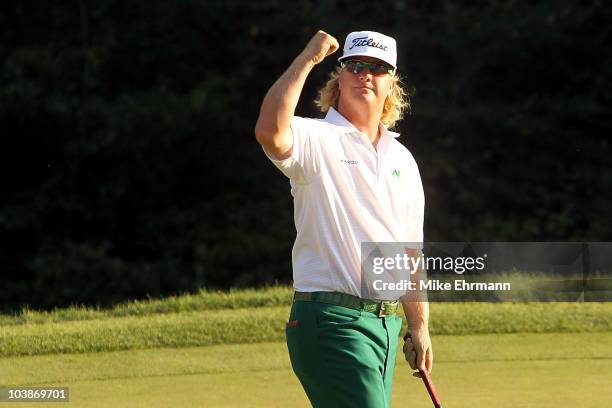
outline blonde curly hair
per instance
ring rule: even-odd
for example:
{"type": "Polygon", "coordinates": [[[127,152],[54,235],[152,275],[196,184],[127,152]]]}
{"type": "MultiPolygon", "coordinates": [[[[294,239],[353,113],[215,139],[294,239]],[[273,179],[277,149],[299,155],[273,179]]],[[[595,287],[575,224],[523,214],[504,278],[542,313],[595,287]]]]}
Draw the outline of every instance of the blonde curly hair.
{"type": "MultiPolygon", "coordinates": [[[[393,85],[390,93],[385,101],[381,118],[382,123],[389,128],[393,128],[398,121],[403,117],[404,112],[410,112],[410,94],[403,89],[401,79],[396,73],[392,73],[391,78],[393,85]]],[[[314,102],[320,108],[322,112],[327,112],[331,106],[337,109],[340,94],[338,78],[343,67],[336,67],[335,71],[331,72],[330,77],[326,84],[318,91],[318,97],[314,102]]]]}

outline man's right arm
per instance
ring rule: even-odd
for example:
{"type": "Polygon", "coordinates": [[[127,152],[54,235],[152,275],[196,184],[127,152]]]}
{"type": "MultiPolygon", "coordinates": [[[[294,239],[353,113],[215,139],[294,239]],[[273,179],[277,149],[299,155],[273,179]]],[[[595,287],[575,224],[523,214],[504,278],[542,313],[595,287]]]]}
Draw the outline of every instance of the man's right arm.
{"type": "Polygon", "coordinates": [[[255,129],[256,139],[266,150],[270,154],[280,160],[290,157],[292,152],[293,138],[290,128],[291,119],[294,115],[297,104],[307,77],[313,67],[338,49],[339,45],[336,39],[323,31],[318,31],[309,42],[306,47],[268,91],[262,103],[258,120],[255,129]]]}

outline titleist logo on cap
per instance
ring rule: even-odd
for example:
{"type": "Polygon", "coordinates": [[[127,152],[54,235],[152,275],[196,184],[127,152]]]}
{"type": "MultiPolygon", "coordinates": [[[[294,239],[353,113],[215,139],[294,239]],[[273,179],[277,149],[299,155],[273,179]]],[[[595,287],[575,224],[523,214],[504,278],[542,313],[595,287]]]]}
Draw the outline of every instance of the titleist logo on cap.
{"type": "Polygon", "coordinates": [[[371,31],[356,31],[349,34],[345,41],[342,56],[337,60],[341,62],[346,59],[358,56],[375,58],[383,61],[395,68],[397,67],[397,58],[396,39],[377,32],[371,31]]]}
{"type": "Polygon", "coordinates": [[[366,46],[378,48],[384,51],[388,51],[388,46],[385,45],[379,42],[377,42],[370,38],[366,37],[360,37],[356,38],[352,38],[352,44],[348,49],[350,50],[357,46],[358,47],[366,46]]]}

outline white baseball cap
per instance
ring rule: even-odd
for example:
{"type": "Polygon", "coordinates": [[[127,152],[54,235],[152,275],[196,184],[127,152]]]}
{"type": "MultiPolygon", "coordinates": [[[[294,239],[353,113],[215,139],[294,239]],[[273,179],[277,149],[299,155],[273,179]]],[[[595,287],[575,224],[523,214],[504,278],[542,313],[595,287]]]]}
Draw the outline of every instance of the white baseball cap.
{"type": "Polygon", "coordinates": [[[357,32],[351,32],[346,38],[343,50],[343,55],[337,60],[340,61],[356,56],[366,56],[376,58],[381,60],[396,68],[397,57],[396,40],[393,38],[377,32],[371,31],[359,31],[357,32]]]}

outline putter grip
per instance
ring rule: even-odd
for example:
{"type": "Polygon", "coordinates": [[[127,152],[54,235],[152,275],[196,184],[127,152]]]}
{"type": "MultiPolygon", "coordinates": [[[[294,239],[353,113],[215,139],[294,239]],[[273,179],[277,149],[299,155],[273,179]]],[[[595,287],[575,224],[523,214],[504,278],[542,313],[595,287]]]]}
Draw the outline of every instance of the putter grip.
{"type": "MultiPolygon", "coordinates": [[[[428,373],[424,371],[419,369],[419,372],[430,397],[435,408],[442,408],[440,400],[434,385],[428,373]]],[[[408,333],[404,336],[404,340],[411,337],[410,333],[408,333]]]]}

